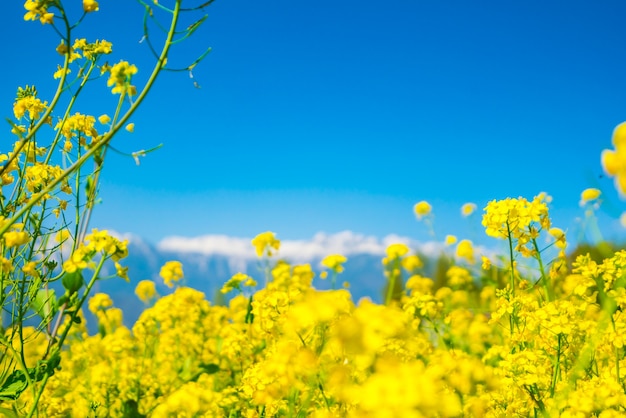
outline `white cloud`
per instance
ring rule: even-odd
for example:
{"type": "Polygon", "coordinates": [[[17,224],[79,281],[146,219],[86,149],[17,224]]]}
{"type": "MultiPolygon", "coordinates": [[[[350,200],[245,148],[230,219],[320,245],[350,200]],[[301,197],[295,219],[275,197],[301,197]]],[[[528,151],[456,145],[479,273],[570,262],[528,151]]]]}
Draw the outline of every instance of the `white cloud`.
{"type": "MultiPolygon", "coordinates": [[[[443,247],[440,243],[433,242],[421,243],[399,235],[388,235],[381,239],[374,236],[369,236],[348,231],[332,234],[320,232],[307,240],[281,240],[281,246],[278,255],[296,263],[307,262],[320,259],[330,254],[341,254],[348,257],[352,255],[361,254],[384,256],[387,246],[393,243],[403,243],[426,254],[431,255],[439,254],[443,247]]],[[[167,237],[158,243],[157,247],[163,251],[209,255],[219,255],[250,259],[255,259],[256,257],[250,238],[242,238],[223,235],[205,235],[198,237],[185,237],[177,236],[167,237]]]]}

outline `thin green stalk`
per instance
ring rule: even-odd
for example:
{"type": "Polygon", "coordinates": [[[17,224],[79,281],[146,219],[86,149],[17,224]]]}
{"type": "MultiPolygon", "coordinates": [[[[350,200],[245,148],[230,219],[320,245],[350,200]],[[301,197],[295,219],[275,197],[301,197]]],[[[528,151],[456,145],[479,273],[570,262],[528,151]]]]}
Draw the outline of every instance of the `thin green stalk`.
{"type": "MultiPolygon", "coordinates": [[[[41,191],[30,199],[28,203],[21,208],[10,220],[0,227],[0,236],[2,235],[31,208],[41,200],[45,195],[53,190],[97,152],[109,143],[113,137],[129,119],[143,101],[154,83],[158,75],[166,63],[168,54],[178,20],[181,0],[177,0],[169,32],[160,56],[144,88],[126,113],[122,116],[120,120],[116,125],[112,126],[111,130],[86,153],[69,167],[62,175],[52,181],[41,191]]],[[[44,123],[41,121],[38,126],[44,123]]]]}
{"type": "MultiPolygon", "coordinates": [[[[98,279],[101,270],[107,258],[103,255],[100,260],[82,296],[78,301],[69,319],[68,323],[63,332],[60,336],[56,344],[59,351],[63,345],[82,306],[90,293],[93,286],[98,279]]],[[[35,412],[48,380],[51,375],[50,371],[46,369],[46,371],[39,388],[33,400],[33,404],[29,413],[25,418],[30,418],[35,412]]]]}

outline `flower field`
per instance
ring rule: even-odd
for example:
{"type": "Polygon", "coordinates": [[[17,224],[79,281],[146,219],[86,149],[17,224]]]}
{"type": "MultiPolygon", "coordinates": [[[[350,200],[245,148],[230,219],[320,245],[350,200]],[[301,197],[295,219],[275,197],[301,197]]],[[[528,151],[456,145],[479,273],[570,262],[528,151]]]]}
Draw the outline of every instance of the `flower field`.
{"type": "MultiPolygon", "coordinates": [[[[482,253],[470,240],[447,236],[444,243],[456,251],[440,281],[427,275],[421,255],[401,242],[389,246],[383,259],[385,291],[383,303],[353,299],[341,277],[347,258],[341,254],[327,254],[320,271],[308,264],[294,265],[280,258],[280,242],[272,231],[262,232],[252,240],[260,265],[257,277],[239,273],[223,284],[222,292],[230,298],[225,306],[211,303],[203,293],[182,285],[185,267],[175,259],[162,266],[160,276],[173,293],[161,297],[153,280],[140,281],[135,288],[137,300],[147,307],[132,327],[123,326],[123,313],[106,294],[92,292],[99,280],[127,280],[127,242],[88,225],[95,206],[101,170],[114,135],[134,131],[133,113],[142,102],[159,72],[167,70],[168,49],[191,36],[204,17],[183,29],[177,22],[180,14],[199,12],[212,1],[184,9],[178,0],[169,8],[156,1],[145,3],[146,19],[163,12],[171,21],[161,50],[151,45],[156,57],[153,71],[143,89],[132,83],[138,68],[123,59],[109,65],[112,45],[104,40],[72,39],[71,30],[99,9],[98,1],[83,0],[80,19],[72,23],[59,0],[26,0],[24,18],[55,27],[62,38],[56,50],[63,61],[52,76],[60,81],[56,94],[48,101],[42,100],[34,86],[18,87],[11,122],[12,148],[0,156],[0,301],[3,311],[0,339],[0,415],[10,417],[380,417],[626,417],[626,249],[571,257],[566,231],[551,223],[549,194],[490,201],[481,211],[484,233],[509,249],[502,254],[482,253]],[[87,85],[101,78],[119,102],[112,112],[95,117],[75,111],[75,101],[87,85]],[[87,309],[98,319],[98,333],[89,334],[84,314],[87,309]],[[317,280],[329,280],[332,290],[316,290],[317,280]],[[106,262],[115,266],[112,278],[102,274],[106,262]]],[[[597,151],[606,175],[614,178],[617,194],[626,195],[626,122],[614,128],[612,150],[597,151]]],[[[584,189],[580,202],[589,217],[601,207],[601,190],[584,189]]],[[[423,200],[413,207],[417,220],[432,226],[432,206],[423,200]]],[[[467,217],[479,209],[472,202],[461,207],[461,214],[467,217]]],[[[143,150],[130,155],[135,161],[150,151],[143,150]]],[[[190,71],[204,58],[204,54],[186,67],[190,71]]]]}

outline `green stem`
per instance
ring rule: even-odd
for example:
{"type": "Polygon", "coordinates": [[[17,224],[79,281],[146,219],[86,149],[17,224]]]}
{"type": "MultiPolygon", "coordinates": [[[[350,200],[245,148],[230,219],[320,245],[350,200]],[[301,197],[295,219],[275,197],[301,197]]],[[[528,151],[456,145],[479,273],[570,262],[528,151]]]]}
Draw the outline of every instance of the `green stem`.
{"type": "MultiPolygon", "coordinates": [[[[24,206],[0,228],[0,236],[2,235],[30,209],[75,171],[104,146],[108,144],[116,133],[123,127],[146,97],[157,77],[167,61],[167,57],[175,31],[179,16],[180,4],[181,0],[177,0],[176,3],[169,32],[162,51],[158,60],[144,88],[126,113],[122,116],[120,120],[116,125],[112,126],[111,130],[86,153],[69,167],[62,175],[52,181],[41,191],[37,194],[32,196],[28,203],[24,206]]],[[[43,124],[43,120],[39,122],[36,128],[43,124]]],[[[55,103],[59,98],[55,97],[55,103]]],[[[47,111],[44,116],[50,114],[47,111]]],[[[27,140],[31,135],[29,134],[27,140]]]]}

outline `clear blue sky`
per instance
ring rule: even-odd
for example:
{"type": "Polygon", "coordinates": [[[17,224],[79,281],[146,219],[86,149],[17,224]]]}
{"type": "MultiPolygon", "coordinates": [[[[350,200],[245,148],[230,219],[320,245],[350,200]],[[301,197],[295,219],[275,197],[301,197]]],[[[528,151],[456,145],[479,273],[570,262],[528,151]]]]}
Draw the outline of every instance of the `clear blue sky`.
{"type": "MultiPolygon", "coordinates": [[[[544,190],[554,197],[554,213],[558,224],[566,228],[580,211],[577,205],[581,189],[600,186],[612,202],[611,216],[626,208],[617,198],[609,179],[601,178],[600,151],[609,147],[612,128],[626,119],[626,1],[417,1],[320,0],[313,2],[286,0],[216,0],[203,27],[170,58],[182,65],[209,45],[214,50],[193,72],[202,89],[196,89],[186,73],[164,74],[135,119],[135,134],[121,133],[114,146],[129,152],[164,144],[163,148],[144,159],[138,168],[132,160],[110,154],[100,193],[105,203],[96,209],[93,225],[139,234],[154,242],[167,235],[225,234],[248,237],[269,229],[283,238],[308,238],[318,231],[335,232],[346,229],[380,236],[392,233],[425,239],[425,229],[414,220],[412,205],[426,199],[434,205],[439,233],[461,233],[460,205],[471,200],[482,208],[490,199],[534,195],[544,190]]],[[[61,58],[53,50],[59,41],[49,27],[23,20],[22,1],[4,3],[0,23],[4,53],[0,91],[2,114],[9,116],[16,87],[35,83],[42,95],[53,92],[52,74],[61,58]]],[[[139,66],[138,80],[147,75],[151,57],[141,39],[141,7],[131,0],[101,1],[101,12],[89,16],[77,34],[91,39],[104,38],[114,43],[112,63],[125,58],[139,66]]],[[[85,102],[82,112],[111,113],[112,96],[100,94],[85,102]]]]}

